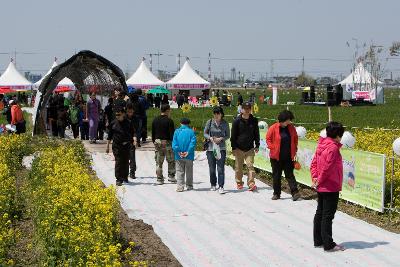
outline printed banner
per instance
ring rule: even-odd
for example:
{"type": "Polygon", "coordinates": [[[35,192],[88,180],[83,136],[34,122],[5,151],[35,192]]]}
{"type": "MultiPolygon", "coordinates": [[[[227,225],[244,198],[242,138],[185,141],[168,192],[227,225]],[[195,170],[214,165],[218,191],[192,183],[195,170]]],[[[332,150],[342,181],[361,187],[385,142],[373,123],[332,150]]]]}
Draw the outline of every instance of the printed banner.
{"type": "MultiPolygon", "coordinates": [[[[382,212],[384,207],[385,177],[385,155],[350,149],[342,148],[341,152],[343,159],[343,181],[342,190],[340,194],[340,198],[359,205],[378,211],[382,212]]],[[[298,160],[302,167],[301,170],[295,170],[295,175],[297,182],[311,187],[311,179],[310,168],[311,162],[317,147],[317,142],[308,140],[299,139],[299,144],[297,156],[298,160]]],[[[266,129],[260,129],[260,134],[261,138],[260,145],[260,149],[254,160],[255,167],[265,171],[272,172],[269,156],[269,150],[265,141],[266,129]]],[[[230,142],[227,142],[227,150],[231,152],[230,142]]],[[[233,155],[229,153],[229,158],[234,159],[233,155]]]]}

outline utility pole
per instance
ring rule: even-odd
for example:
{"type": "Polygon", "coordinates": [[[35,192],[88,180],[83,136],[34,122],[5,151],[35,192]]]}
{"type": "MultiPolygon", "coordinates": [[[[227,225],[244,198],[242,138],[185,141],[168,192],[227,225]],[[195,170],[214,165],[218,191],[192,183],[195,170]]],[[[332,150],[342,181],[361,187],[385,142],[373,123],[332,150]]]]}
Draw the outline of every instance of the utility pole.
{"type": "Polygon", "coordinates": [[[270,68],[271,81],[273,79],[274,67],[274,61],[272,58],[271,61],[269,62],[271,62],[270,66],[271,70],[270,68]]]}
{"type": "Polygon", "coordinates": [[[211,54],[209,51],[208,58],[208,81],[211,82],[211,54]]]}
{"type": "Polygon", "coordinates": [[[180,70],[180,66],[181,64],[180,60],[181,56],[179,52],[178,54],[177,59],[177,72],[181,71],[180,70]]]}
{"type": "Polygon", "coordinates": [[[302,71],[303,75],[305,71],[304,67],[305,65],[305,60],[303,55],[302,60],[302,71]]]}
{"type": "Polygon", "coordinates": [[[150,56],[150,70],[152,73],[153,69],[153,63],[152,56],[157,56],[158,58],[157,65],[158,63],[158,73],[160,69],[159,68],[159,56],[164,55],[158,52],[160,51],[157,51],[157,53],[153,53],[147,54],[145,54],[150,56]]]}

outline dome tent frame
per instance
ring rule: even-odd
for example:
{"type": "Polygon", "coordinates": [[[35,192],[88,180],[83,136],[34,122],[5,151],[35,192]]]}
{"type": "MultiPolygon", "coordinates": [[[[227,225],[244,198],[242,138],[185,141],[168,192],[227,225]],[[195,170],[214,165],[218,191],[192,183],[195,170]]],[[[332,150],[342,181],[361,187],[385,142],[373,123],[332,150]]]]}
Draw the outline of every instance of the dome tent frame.
{"type": "Polygon", "coordinates": [[[33,118],[34,120],[33,134],[47,134],[44,120],[46,111],[46,106],[54,90],[59,82],[66,77],[70,79],[74,84],[77,90],[82,94],[88,93],[95,89],[97,94],[106,95],[111,95],[114,90],[118,88],[127,93],[127,86],[125,80],[125,76],[120,68],[105,58],[89,50],[83,50],[73,56],[63,63],[55,67],[45,78],[39,86],[36,101],[37,103],[33,118]]]}

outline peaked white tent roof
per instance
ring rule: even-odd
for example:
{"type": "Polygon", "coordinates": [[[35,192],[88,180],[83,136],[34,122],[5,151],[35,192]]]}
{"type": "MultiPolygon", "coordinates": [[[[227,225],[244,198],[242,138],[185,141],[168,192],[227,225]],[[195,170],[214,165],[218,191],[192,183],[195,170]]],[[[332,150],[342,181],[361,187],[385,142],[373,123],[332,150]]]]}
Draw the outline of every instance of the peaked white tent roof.
{"type": "Polygon", "coordinates": [[[190,65],[188,60],[187,59],[181,70],[170,80],[165,84],[167,84],[169,89],[206,89],[210,88],[210,83],[197,74],[190,65]]]}
{"type": "MultiPolygon", "coordinates": [[[[370,72],[366,70],[362,62],[361,62],[356,66],[355,70],[342,81],[338,84],[344,85],[349,84],[370,84],[374,83],[375,85],[376,81],[376,78],[372,76],[370,72]]],[[[382,82],[379,81],[376,83],[381,84],[382,82]]]]}
{"type": "Polygon", "coordinates": [[[134,88],[139,89],[151,89],[157,86],[164,85],[164,82],[157,78],[149,69],[146,65],[143,59],[136,71],[132,74],[130,78],[126,81],[127,85],[133,86],[134,88]]]}
{"type": "Polygon", "coordinates": [[[17,89],[15,90],[22,89],[27,89],[31,87],[32,83],[27,80],[21,73],[19,73],[15,66],[12,59],[7,68],[4,72],[0,77],[0,86],[3,86],[8,87],[11,89],[17,89]]]}
{"type": "MultiPolygon", "coordinates": [[[[37,88],[39,88],[40,85],[47,75],[49,75],[56,66],[58,66],[57,61],[56,63],[56,59],[53,64],[49,70],[40,80],[35,83],[34,82],[34,87],[37,88]]],[[[59,82],[57,86],[63,86],[74,87],[74,85],[72,81],[69,78],[65,77],[59,82]]]]}

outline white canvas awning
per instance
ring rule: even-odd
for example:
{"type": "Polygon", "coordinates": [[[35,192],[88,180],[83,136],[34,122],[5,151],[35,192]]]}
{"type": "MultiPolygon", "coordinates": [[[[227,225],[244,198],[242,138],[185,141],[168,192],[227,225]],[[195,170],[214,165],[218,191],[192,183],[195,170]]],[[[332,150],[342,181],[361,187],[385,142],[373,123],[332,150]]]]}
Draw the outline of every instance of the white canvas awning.
{"type": "Polygon", "coordinates": [[[136,89],[151,89],[155,87],[164,85],[164,82],[157,78],[148,68],[145,63],[144,58],[137,69],[126,82],[128,86],[132,86],[136,89]]]}
{"type": "MultiPolygon", "coordinates": [[[[75,86],[74,84],[69,78],[65,77],[58,83],[57,87],[66,87],[75,88],[75,86]]],[[[40,85],[47,75],[49,75],[56,66],[58,66],[58,65],[55,58],[55,60],[53,64],[47,73],[38,81],[33,85],[35,89],[39,88],[40,85]]]]}
{"type": "Polygon", "coordinates": [[[166,83],[168,88],[171,89],[209,89],[210,87],[210,82],[207,81],[194,71],[190,65],[188,59],[184,64],[181,70],[170,80],[166,83]]]}
{"type": "Polygon", "coordinates": [[[23,90],[30,89],[32,85],[32,83],[27,80],[16,68],[14,63],[12,59],[7,68],[4,72],[0,77],[0,87],[7,87],[10,89],[19,90],[23,90]]]}

